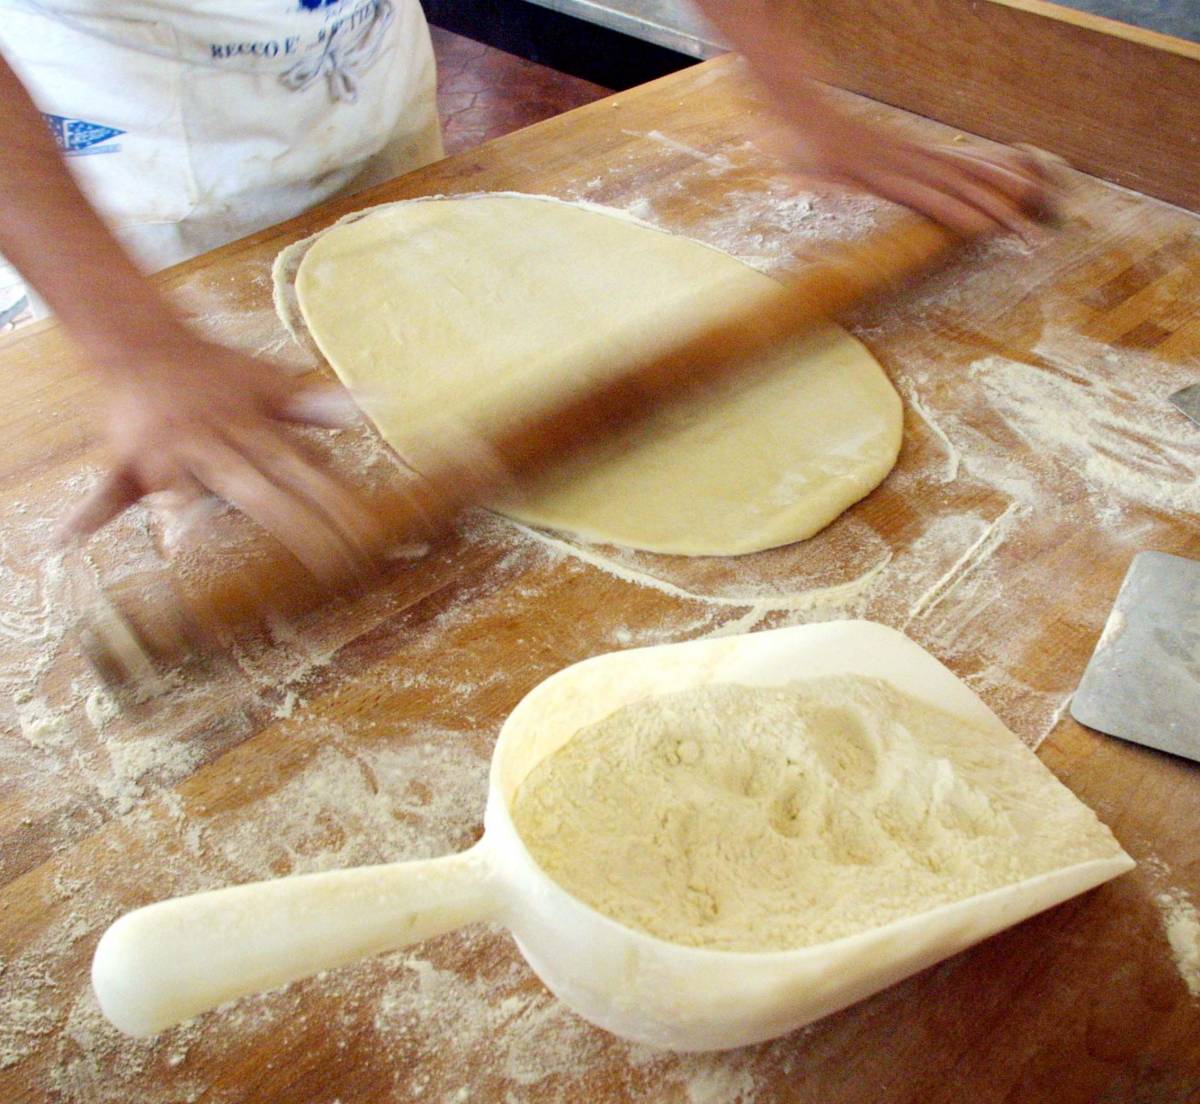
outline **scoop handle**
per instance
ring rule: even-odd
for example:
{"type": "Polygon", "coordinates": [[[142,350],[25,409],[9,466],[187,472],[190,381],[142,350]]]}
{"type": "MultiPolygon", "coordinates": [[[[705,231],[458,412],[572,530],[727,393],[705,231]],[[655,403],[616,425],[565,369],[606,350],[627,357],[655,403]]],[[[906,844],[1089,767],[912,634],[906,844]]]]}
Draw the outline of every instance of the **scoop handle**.
{"type": "Polygon", "coordinates": [[[449,857],[296,876],[242,885],[163,901],[123,915],[104,934],[93,957],[92,982],[102,1012],[118,1029],[135,1036],[151,1035],[234,998],[260,992],[312,974],[422,941],[465,925],[496,916],[503,901],[485,851],[479,844],[469,850],[449,857]]]}

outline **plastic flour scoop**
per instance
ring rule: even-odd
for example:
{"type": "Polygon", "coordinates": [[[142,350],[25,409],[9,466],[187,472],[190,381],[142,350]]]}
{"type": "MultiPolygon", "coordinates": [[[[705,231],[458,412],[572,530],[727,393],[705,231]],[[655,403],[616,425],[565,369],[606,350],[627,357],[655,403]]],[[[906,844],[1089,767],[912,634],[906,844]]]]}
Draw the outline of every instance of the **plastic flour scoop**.
{"type": "Polygon", "coordinates": [[[131,1034],[148,1035],[229,1000],[485,920],[509,926],[526,960],[550,989],[581,1016],[619,1035],[647,1044],[681,1050],[723,1049],[767,1040],[851,1004],[991,935],[1133,867],[1125,853],[1077,864],[821,945],[767,953],[715,951],[670,943],[622,926],[569,895],[537,867],[515,831],[508,807],[515,791],[534,766],[584,727],[637,700],[714,682],[777,687],[806,677],[847,674],[875,677],[1009,740],[1016,739],[967,687],[922,649],[891,628],[852,620],[615,653],[584,661],[547,679],[519,704],[502,728],[492,760],[484,837],[468,851],[445,858],[290,877],[169,900],[125,915],[106,932],[94,956],[93,981],[101,1008],[114,1025],[131,1034]]]}

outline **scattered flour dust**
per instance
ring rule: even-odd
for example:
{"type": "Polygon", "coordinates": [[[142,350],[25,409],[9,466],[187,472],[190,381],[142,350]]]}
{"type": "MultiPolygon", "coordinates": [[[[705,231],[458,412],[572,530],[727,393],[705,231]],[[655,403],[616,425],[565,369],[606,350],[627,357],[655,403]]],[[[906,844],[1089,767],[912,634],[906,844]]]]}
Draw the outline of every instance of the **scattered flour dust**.
{"type": "Polygon", "coordinates": [[[1160,385],[1149,388],[1125,372],[1121,354],[1103,347],[1092,348],[1088,366],[1075,366],[1048,342],[1041,350],[1048,363],[1035,365],[992,356],[974,362],[968,371],[979,380],[990,404],[1001,413],[1014,433],[1059,469],[1065,478],[1081,480],[1087,493],[1095,498],[1104,516],[1112,516],[1125,503],[1139,503],[1156,508],[1194,515],[1200,513],[1200,481],[1197,477],[1195,427],[1170,407],[1160,385]]]}
{"type": "Polygon", "coordinates": [[[921,399],[916,391],[909,389],[905,395],[905,400],[909,406],[919,414],[942,447],[945,454],[945,467],[939,479],[940,483],[952,483],[958,478],[961,462],[961,453],[942,428],[939,422],[921,399]]]}
{"type": "Polygon", "coordinates": [[[1161,912],[1165,934],[1175,963],[1181,977],[1193,997],[1200,998],[1200,915],[1187,893],[1178,889],[1171,889],[1158,894],[1155,900],[1161,912]]]}
{"type": "Polygon", "coordinates": [[[633,585],[653,589],[672,597],[704,603],[712,607],[745,611],[737,617],[704,634],[701,639],[751,631],[773,613],[794,612],[843,614],[860,607],[887,566],[888,557],[855,578],[831,586],[815,587],[791,593],[762,593],[755,595],[709,594],[687,589],[671,581],[623,563],[616,555],[607,555],[582,542],[569,541],[512,521],[515,529],[557,555],[574,558],[633,585]]]}
{"type": "Polygon", "coordinates": [[[97,687],[87,694],[84,707],[86,716],[95,729],[102,729],[120,713],[120,706],[113,694],[102,687],[97,687]]]}
{"type": "Polygon", "coordinates": [[[973,573],[986,563],[993,550],[997,547],[1010,535],[1013,525],[1024,510],[1018,503],[1012,503],[993,521],[988,524],[944,574],[937,579],[916,599],[904,628],[908,628],[914,621],[926,617],[958,590],[973,573]]]}
{"type": "Polygon", "coordinates": [[[721,1067],[698,1070],[690,1077],[687,1084],[688,1104],[749,1104],[757,1098],[757,1082],[749,1070],[721,1067]]]}
{"type": "MultiPolygon", "coordinates": [[[[868,196],[837,194],[831,191],[801,192],[775,179],[758,188],[737,188],[727,191],[703,221],[688,231],[691,236],[738,258],[751,267],[768,274],[783,274],[796,268],[798,252],[819,242],[835,242],[861,239],[871,232],[887,210],[881,201],[868,196]]],[[[656,197],[642,196],[622,202],[619,208],[638,221],[651,225],[662,225],[662,211],[683,192],[682,182],[676,180],[665,195],[656,197]]]]}
{"type": "MultiPolygon", "coordinates": [[[[441,962],[448,951],[444,940],[428,949],[390,957],[386,978],[376,1003],[373,1024],[380,1048],[397,1057],[415,1050],[423,1057],[419,1063],[398,1063],[395,1100],[493,1100],[521,1104],[530,1099],[571,1104],[582,1099],[651,1099],[689,1104],[748,1104],[758,1098],[752,1051],[699,1055],[676,1055],[625,1042],[591,1027],[533,981],[526,966],[514,956],[506,955],[502,964],[478,976],[441,962]],[[599,1096],[600,1083],[612,1095],[599,1096]]],[[[459,949],[488,960],[509,937],[485,927],[462,934],[459,949]]]]}

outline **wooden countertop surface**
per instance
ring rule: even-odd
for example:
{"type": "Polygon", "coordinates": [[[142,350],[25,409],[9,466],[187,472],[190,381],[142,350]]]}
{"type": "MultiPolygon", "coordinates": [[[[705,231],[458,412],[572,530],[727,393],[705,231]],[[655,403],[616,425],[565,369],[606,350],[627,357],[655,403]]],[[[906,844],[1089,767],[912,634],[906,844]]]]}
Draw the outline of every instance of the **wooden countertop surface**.
{"type": "MultiPolygon", "coordinates": [[[[1200,899],[1200,767],[1084,730],[1064,714],[1131,556],[1143,548],[1196,556],[1200,550],[1199,431],[1165,403],[1169,392],[1200,377],[1200,218],[1081,176],[1067,231],[1032,250],[1000,241],[900,303],[861,312],[854,325],[906,397],[906,440],[897,469],[881,488],[808,543],[738,560],[685,561],[547,539],[480,512],[382,592],[244,646],[227,666],[181,680],[156,702],[115,715],[66,631],[91,582],[155,567],[162,533],[148,512],[133,512],[80,556],[54,557],[46,544],[53,522],[96,472],[97,391],[52,327],[23,332],[0,348],[5,391],[0,472],[0,1100],[101,1102],[604,1101],[1002,1102],[1179,1102],[1200,1099],[1200,999],[1190,995],[1164,934],[1164,897],[1200,899]],[[1140,869],[791,1037],[727,1055],[662,1056],[628,1046],[577,1020],[545,993],[503,931],[480,928],[298,984],[148,1041],[123,1040],[98,1017],[86,975],[97,936],[122,911],[164,896],[272,875],[443,853],[478,836],[490,749],[503,718],[536,682],[573,661],[615,648],[847,615],[870,617],[903,629],[959,673],[1115,831],[1140,869]]],[[[610,204],[778,273],[889,216],[878,201],[788,187],[753,140],[762,113],[734,62],[718,60],[549,121],[190,262],[161,278],[208,334],[302,364],[271,312],[270,262],[282,247],[364,204],[429,194],[514,190],[610,204]]],[[[367,429],[340,433],[331,450],[345,470],[384,478],[389,461],[367,429]]],[[[220,536],[178,553],[186,571],[220,567],[220,536]]],[[[852,108],[928,133],[945,128],[850,96],[852,108]]]]}

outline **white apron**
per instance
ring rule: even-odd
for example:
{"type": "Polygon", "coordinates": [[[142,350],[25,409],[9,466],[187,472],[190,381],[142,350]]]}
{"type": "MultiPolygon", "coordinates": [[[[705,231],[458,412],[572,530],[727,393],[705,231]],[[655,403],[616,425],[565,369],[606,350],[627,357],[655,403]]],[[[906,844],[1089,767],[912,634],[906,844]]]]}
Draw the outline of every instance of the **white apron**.
{"type": "MultiPolygon", "coordinates": [[[[358,190],[442,156],[436,106],[434,62],[427,25],[416,0],[0,0],[0,48],[41,108],[76,179],[123,243],[149,271],[161,268],[287,218],[342,191],[358,190]]],[[[6,305],[3,288],[15,278],[0,271],[0,326],[6,305]]]]}

